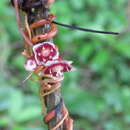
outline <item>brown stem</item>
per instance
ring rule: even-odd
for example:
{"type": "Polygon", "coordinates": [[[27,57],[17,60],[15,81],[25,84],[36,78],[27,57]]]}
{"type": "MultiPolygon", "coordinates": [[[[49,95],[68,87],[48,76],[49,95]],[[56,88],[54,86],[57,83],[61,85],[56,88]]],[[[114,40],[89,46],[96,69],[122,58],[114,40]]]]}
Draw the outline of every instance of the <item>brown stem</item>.
{"type": "MultiPolygon", "coordinates": [[[[49,17],[48,16],[49,10],[47,6],[46,8],[43,4],[43,6],[38,8],[34,10],[32,10],[34,11],[30,13],[29,11],[28,14],[28,20],[29,24],[31,24],[35,21],[45,18],[49,17]]],[[[47,108],[47,112],[51,111],[58,103],[59,105],[60,99],[61,101],[61,96],[60,89],[58,89],[58,90],[51,94],[45,97],[45,103],[47,108]]],[[[55,118],[48,123],[48,129],[50,130],[55,127],[58,122],[59,121],[61,120],[63,116],[61,112],[58,112],[58,114],[56,114],[55,118]]],[[[45,25],[47,26],[40,27],[36,29],[35,30],[32,35],[35,36],[35,35],[47,32],[50,30],[50,25],[45,25]]],[[[64,130],[66,129],[64,125],[64,124],[60,126],[61,127],[56,130],[64,130]]],[[[53,41],[53,39],[49,40],[47,41],[53,41]]],[[[44,101],[43,99],[42,101],[44,101]]]]}

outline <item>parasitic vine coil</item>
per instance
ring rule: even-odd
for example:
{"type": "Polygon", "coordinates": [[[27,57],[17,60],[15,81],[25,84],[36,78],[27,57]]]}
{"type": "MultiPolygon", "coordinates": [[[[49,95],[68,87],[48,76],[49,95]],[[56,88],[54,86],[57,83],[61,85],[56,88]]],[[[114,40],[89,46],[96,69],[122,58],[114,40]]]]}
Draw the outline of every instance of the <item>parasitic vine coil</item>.
{"type": "MultiPolygon", "coordinates": [[[[54,2],[54,0],[38,0],[40,1],[34,0],[11,0],[11,1],[15,8],[16,14],[16,18],[19,30],[25,41],[25,48],[23,52],[22,53],[27,59],[25,64],[25,68],[28,72],[32,73],[26,78],[29,79],[40,82],[41,86],[40,91],[42,97],[44,97],[52,93],[58,89],[59,89],[61,85],[61,81],[65,78],[63,72],[68,72],[73,70],[74,69],[71,64],[73,63],[70,61],[63,60],[59,55],[58,47],[54,44],[54,43],[46,41],[52,39],[57,33],[57,28],[55,24],[53,22],[55,18],[55,14],[50,14],[49,13],[48,18],[39,20],[31,24],[28,23],[28,14],[27,12],[31,13],[32,9],[38,8],[42,6],[46,7],[54,2]],[[50,31],[45,33],[44,32],[40,34],[33,36],[32,35],[33,31],[38,28],[40,27],[44,27],[46,25],[50,25],[50,31]],[[25,13],[24,22],[24,30],[21,22],[20,13],[20,9],[21,10],[25,13]],[[37,80],[36,80],[31,77],[33,73],[38,77],[37,80]]],[[[61,111],[63,116],[61,120],[59,120],[57,124],[50,130],[55,130],[60,127],[64,122],[66,126],[66,130],[72,130],[73,128],[73,121],[70,117],[64,103],[62,99],[61,100],[57,106],[45,116],[44,121],[46,124],[50,121],[55,117],[59,110],[61,111]]]]}

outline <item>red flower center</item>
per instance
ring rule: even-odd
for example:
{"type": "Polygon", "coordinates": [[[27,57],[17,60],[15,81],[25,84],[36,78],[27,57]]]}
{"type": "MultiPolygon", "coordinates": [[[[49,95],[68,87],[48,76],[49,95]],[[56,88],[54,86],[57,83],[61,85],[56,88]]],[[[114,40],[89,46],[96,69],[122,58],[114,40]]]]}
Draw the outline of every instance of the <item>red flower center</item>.
{"type": "Polygon", "coordinates": [[[50,48],[44,48],[43,46],[42,51],[43,52],[41,52],[43,57],[48,57],[49,56],[51,51],[50,48]]]}
{"type": "Polygon", "coordinates": [[[55,59],[59,58],[59,54],[58,50],[54,44],[49,42],[43,42],[45,43],[38,44],[33,47],[33,49],[36,61],[38,65],[45,64],[47,61],[51,61],[55,59]]]}

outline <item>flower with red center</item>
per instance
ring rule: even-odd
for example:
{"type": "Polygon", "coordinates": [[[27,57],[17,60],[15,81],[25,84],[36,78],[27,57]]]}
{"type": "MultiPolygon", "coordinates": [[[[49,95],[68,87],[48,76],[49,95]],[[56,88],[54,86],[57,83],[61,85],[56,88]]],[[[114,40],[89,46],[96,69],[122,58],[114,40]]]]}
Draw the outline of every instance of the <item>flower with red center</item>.
{"type": "Polygon", "coordinates": [[[36,61],[38,65],[43,65],[48,61],[50,61],[55,60],[59,58],[59,54],[58,49],[53,43],[49,42],[45,42],[43,43],[39,43],[41,44],[34,45],[33,50],[35,58],[36,61]]]}
{"type": "Polygon", "coordinates": [[[44,75],[51,75],[52,76],[54,80],[60,81],[64,79],[63,71],[64,72],[68,72],[74,70],[74,66],[73,68],[71,64],[73,62],[61,60],[57,60],[55,61],[50,61],[46,63],[46,68],[43,72],[44,75]]]}
{"type": "Polygon", "coordinates": [[[33,72],[37,66],[36,62],[34,58],[35,57],[31,57],[27,59],[24,66],[26,70],[26,71],[33,72]]]}

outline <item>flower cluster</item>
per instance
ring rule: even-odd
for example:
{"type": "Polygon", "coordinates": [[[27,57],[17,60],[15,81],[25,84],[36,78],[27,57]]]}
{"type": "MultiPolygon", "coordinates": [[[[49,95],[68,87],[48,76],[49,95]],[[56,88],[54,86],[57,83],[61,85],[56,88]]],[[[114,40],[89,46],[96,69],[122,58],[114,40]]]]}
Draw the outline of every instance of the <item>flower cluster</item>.
{"type": "Polygon", "coordinates": [[[45,67],[42,71],[42,75],[50,75],[55,80],[60,81],[64,79],[63,71],[64,72],[68,72],[74,70],[74,69],[71,64],[72,64],[72,62],[61,59],[59,55],[58,49],[55,44],[54,44],[50,42],[44,42],[33,46],[33,50],[34,56],[31,57],[27,59],[26,63],[25,64],[25,68],[26,70],[31,72],[35,71],[37,67],[41,65],[45,66],[45,67]]]}

